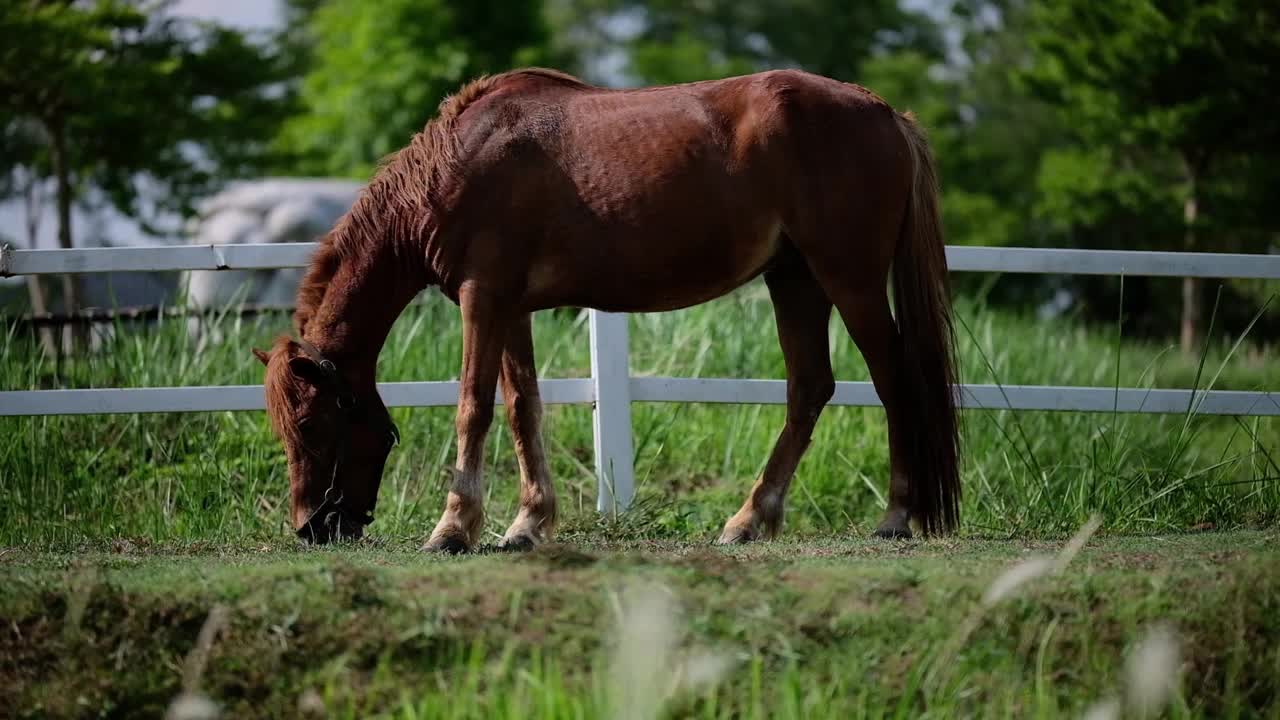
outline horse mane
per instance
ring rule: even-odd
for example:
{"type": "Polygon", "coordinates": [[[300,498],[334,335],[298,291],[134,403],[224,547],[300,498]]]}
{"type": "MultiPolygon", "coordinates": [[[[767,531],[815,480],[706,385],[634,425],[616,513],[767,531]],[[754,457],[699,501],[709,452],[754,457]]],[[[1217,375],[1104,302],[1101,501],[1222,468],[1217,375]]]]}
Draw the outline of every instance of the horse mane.
{"type": "Polygon", "coordinates": [[[271,426],[278,437],[290,447],[303,447],[300,429],[291,411],[301,403],[303,387],[293,376],[288,364],[292,351],[293,340],[285,334],[277,338],[270,353],[271,361],[267,364],[265,384],[266,409],[271,426]]]}
{"type": "Polygon", "coordinates": [[[480,76],[440,103],[437,116],[412,138],[408,145],[383,159],[369,184],[362,190],[353,206],[321,241],[312,258],[297,295],[294,322],[298,335],[302,336],[324,298],[326,289],[344,260],[361,254],[370,244],[385,239],[395,244],[392,249],[399,256],[404,250],[422,252],[424,240],[438,231],[445,199],[461,175],[460,144],[456,131],[457,121],[466,109],[505,81],[522,77],[546,80],[566,85],[586,86],[583,82],[568,74],[542,68],[528,68],[491,76],[480,76]]]}

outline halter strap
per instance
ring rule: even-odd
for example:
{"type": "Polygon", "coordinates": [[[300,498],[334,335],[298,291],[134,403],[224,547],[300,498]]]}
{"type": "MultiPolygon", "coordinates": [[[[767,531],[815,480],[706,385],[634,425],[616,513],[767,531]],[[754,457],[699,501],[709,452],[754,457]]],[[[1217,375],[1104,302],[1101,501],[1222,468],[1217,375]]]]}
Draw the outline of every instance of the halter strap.
{"type": "Polygon", "coordinates": [[[339,373],[334,363],[323,355],[317,347],[305,338],[299,337],[296,342],[303,351],[321,370],[333,385],[338,394],[337,406],[343,410],[349,410],[355,407],[356,399],[354,394],[345,380],[339,373]]]}

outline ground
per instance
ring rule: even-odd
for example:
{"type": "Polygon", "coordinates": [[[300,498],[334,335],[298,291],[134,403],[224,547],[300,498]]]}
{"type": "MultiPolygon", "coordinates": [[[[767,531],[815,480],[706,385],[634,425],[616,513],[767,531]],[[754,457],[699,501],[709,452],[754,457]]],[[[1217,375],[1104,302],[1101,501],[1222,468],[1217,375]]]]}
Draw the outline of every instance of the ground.
{"type": "Polygon", "coordinates": [[[1280,538],[1275,530],[1134,537],[1098,536],[1060,572],[1032,579],[991,604],[983,602],[1002,573],[1037,556],[1055,556],[1065,541],[961,538],[888,542],[852,537],[794,539],[730,550],[692,542],[616,542],[605,533],[578,533],[528,555],[492,553],[453,558],[422,555],[408,542],[372,539],[356,546],[308,550],[288,543],[153,545],[144,541],[114,541],[62,552],[9,548],[0,555],[0,705],[21,716],[158,717],[187,682],[235,717],[296,715],[413,718],[588,717],[797,717],[1079,717],[1091,704],[1132,693],[1125,657],[1154,628],[1172,628],[1181,650],[1172,717],[1280,717],[1280,538]],[[198,638],[214,607],[225,607],[225,625],[200,653],[198,638]],[[653,692],[635,693],[644,680],[653,692]]]}

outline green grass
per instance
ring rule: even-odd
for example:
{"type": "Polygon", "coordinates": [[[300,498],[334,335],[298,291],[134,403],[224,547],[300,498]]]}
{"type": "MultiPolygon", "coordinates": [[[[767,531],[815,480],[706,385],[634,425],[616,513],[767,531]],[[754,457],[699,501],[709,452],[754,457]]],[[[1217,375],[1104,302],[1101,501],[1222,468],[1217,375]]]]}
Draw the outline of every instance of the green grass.
{"type": "Polygon", "coordinates": [[[0,708],[30,717],[158,717],[187,682],[226,708],[227,717],[294,717],[304,694],[337,718],[647,718],[663,716],[700,718],[1079,717],[1091,704],[1126,691],[1125,658],[1153,627],[1171,627],[1181,649],[1169,718],[1279,717],[1280,555],[1274,530],[1136,538],[1097,538],[1059,574],[1034,580],[995,606],[984,607],[982,596],[1001,572],[1035,554],[1057,552],[1057,542],[968,540],[882,543],[848,536],[729,549],[675,541],[610,542],[579,534],[529,555],[450,558],[420,555],[409,542],[301,551],[286,541],[226,545],[119,543],[73,554],[14,549],[0,558],[0,708]],[[649,693],[693,657],[716,658],[722,670],[691,692],[649,693]],[[200,632],[213,607],[224,607],[226,625],[206,644],[202,671],[191,670],[200,632]],[[643,604],[670,596],[671,611],[643,604]]]}
{"type": "MultiPolygon", "coordinates": [[[[1079,717],[1093,703],[1128,693],[1126,659],[1153,627],[1173,627],[1182,645],[1181,678],[1168,713],[1172,717],[1280,717],[1274,698],[1280,690],[1279,424],[1269,419],[1062,413],[965,412],[963,531],[946,541],[874,542],[865,539],[881,510],[888,461],[883,414],[878,408],[827,408],[793,487],[782,541],[726,550],[708,545],[764,463],[785,413],[781,407],[636,404],[633,413],[639,493],[634,510],[613,519],[596,516],[589,407],[549,407],[545,437],[564,512],[559,543],[525,556],[433,557],[415,551],[439,514],[454,447],[451,409],[394,410],[404,438],[388,466],[371,535],[355,546],[299,549],[286,525],[285,457],[260,412],[0,419],[0,709],[29,717],[159,717],[186,683],[225,707],[225,717],[289,717],[318,702],[336,718],[734,718],[1079,717]],[[981,600],[1001,571],[1057,546],[1096,513],[1103,531],[1065,570],[990,608],[981,600]],[[701,656],[709,683],[665,697],[675,674],[701,656]],[[682,613],[627,606],[636,598],[671,597],[682,613]],[[198,640],[214,607],[225,614],[225,628],[198,640]]],[[[1215,336],[1197,359],[1068,319],[1046,323],[963,299],[958,306],[962,373],[967,382],[1241,389],[1280,388],[1280,368],[1266,348],[1215,336]]],[[[40,358],[28,339],[11,334],[0,349],[2,389],[259,383],[262,369],[248,352],[289,327],[287,317],[221,320],[222,342],[199,346],[178,322],[118,330],[106,351],[58,363],[40,358]]],[[[783,378],[770,305],[755,284],[718,302],[679,313],[635,317],[631,325],[632,371],[640,375],[783,378]]],[[[379,363],[383,381],[456,378],[460,344],[457,310],[433,295],[401,317],[379,363]]],[[[534,321],[539,363],[545,377],[582,377],[590,373],[585,321],[574,313],[542,313],[534,321]]],[[[501,419],[489,439],[488,531],[496,537],[514,514],[516,465],[501,419]]],[[[866,380],[866,368],[841,328],[832,324],[833,360],[839,379],[866,380]]]]}
{"type": "MultiPolygon", "coordinates": [[[[1160,532],[1210,525],[1222,529],[1270,526],[1280,513],[1280,425],[1270,419],[1029,412],[965,412],[963,517],[967,533],[988,536],[1042,536],[1066,533],[1097,512],[1113,532],[1160,532]]],[[[285,529],[287,494],[284,457],[261,412],[0,419],[0,488],[0,543],[63,547],[103,538],[226,541],[279,538],[285,529]]],[[[1233,338],[1211,338],[1203,363],[1151,342],[1117,341],[1115,328],[1090,328],[1072,320],[1045,322],[963,300],[958,305],[963,378],[970,382],[1186,387],[1269,389],[1280,387],[1280,366],[1266,349],[1247,344],[1232,352],[1233,338]]],[[[766,458],[786,412],[782,407],[636,404],[633,413],[640,509],[626,530],[664,538],[710,538],[738,505],[766,458]]],[[[248,351],[290,327],[285,316],[222,320],[223,342],[199,346],[188,339],[180,320],[145,329],[121,327],[106,351],[60,364],[41,358],[26,338],[11,334],[0,350],[3,389],[259,383],[262,369],[248,351]]],[[[755,283],[724,299],[684,312],[633,317],[631,344],[633,373],[682,376],[783,378],[784,374],[767,297],[755,283]]],[[[883,506],[888,460],[882,409],[832,407],[825,411],[790,495],[786,532],[806,535],[868,531],[883,506]]],[[[373,534],[388,538],[419,537],[432,526],[442,505],[445,473],[454,453],[452,410],[435,408],[396,410],[404,441],[387,466],[373,534]]],[[[384,381],[456,378],[461,349],[457,309],[433,294],[402,316],[381,356],[379,375],[384,381]]],[[[568,528],[591,524],[595,499],[589,407],[564,405],[547,410],[545,439],[568,528]]],[[[536,348],[544,377],[582,377],[590,374],[585,318],[571,313],[540,313],[535,322],[536,348]]],[[[500,533],[514,514],[516,465],[502,418],[489,438],[489,532],[500,533]]],[[[865,365],[840,326],[832,322],[833,362],[839,379],[866,380],[865,365]]]]}

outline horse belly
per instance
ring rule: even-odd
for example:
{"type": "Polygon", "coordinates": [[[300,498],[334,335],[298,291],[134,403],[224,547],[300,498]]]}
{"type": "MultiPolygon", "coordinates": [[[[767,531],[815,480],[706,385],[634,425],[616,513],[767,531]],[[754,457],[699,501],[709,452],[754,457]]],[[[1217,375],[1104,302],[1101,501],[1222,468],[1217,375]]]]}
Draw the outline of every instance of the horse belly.
{"type": "Polygon", "coordinates": [[[655,312],[673,310],[696,305],[725,295],[760,274],[779,251],[781,223],[775,219],[727,232],[664,232],[656,228],[651,234],[637,233],[601,237],[587,249],[571,257],[549,258],[531,268],[529,292],[539,307],[566,305],[589,307],[612,312],[655,312]]]}

